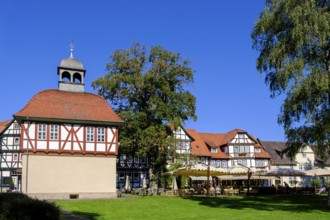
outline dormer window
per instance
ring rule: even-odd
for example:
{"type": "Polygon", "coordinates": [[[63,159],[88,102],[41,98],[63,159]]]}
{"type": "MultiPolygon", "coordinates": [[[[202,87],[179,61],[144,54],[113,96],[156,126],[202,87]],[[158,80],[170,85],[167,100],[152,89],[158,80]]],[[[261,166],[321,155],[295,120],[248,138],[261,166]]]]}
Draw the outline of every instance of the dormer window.
{"type": "Polygon", "coordinates": [[[211,148],[211,153],[217,153],[217,148],[211,148]]]}
{"type": "Polygon", "coordinates": [[[259,148],[255,148],[255,152],[257,153],[261,153],[261,149],[259,148]]]}

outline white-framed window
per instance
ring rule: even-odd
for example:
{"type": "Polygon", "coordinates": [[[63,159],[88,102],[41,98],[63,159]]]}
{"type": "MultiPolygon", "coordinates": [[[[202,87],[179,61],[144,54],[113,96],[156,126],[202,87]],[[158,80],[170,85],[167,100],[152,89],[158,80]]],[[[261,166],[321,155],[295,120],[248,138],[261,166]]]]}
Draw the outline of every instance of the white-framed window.
{"type": "Polygon", "coordinates": [[[20,143],[20,138],[19,137],[15,137],[14,140],[14,144],[16,144],[16,145],[20,143]]]}
{"type": "Polygon", "coordinates": [[[265,166],[265,161],[264,160],[256,159],[255,163],[257,167],[258,166],[265,166]]]}
{"type": "Polygon", "coordinates": [[[221,167],[223,168],[227,168],[228,166],[228,161],[224,160],[222,160],[221,163],[221,167]]]}
{"type": "Polygon", "coordinates": [[[50,140],[58,140],[58,125],[56,124],[51,124],[50,127],[50,140]]]}
{"type": "Polygon", "coordinates": [[[235,145],[234,148],[234,152],[237,153],[248,153],[250,150],[250,146],[246,145],[242,145],[238,146],[240,145],[235,145]]]}
{"type": "Polygon", "coordinates": [[[245,159],[238,159],[237,161],[238,165],[242,165],[247,166],[247,160],[245,159]]]}
{"type": "Polygon", "coordinates": [[[305,158],[307,157],[306,153],[302,153],[304,159],[305,158]]]}
{"type": "Polygon", "coordinates": [[[299,164],[299,170],[303,170],[303,167],[305,167],[301,164],[299,164]]]}
{"type": "Polygon", "coordinates": [[[240,133],[239,135],[238,133],[238,138],[241,139],[242,139],[246,136],[245,135],[240,133]]]}
{"type": "Polygon", "coordinates": [[[18,153],[13,153],[12,157],[12,161],[18,161],[18,153]]]}
{"type": "Polygon", "coordinates": [[[217,148],[211,148],[211,153],[217,153],[217,148]]]}
{"type": "Polygon", "coordinates": [[[261,153],[261,149],[257,147],[255,149],[256,154],[257,153],[261,153]]]}
{"type": "Polygon", "coordinates": [[[20,129],[20,127],[18,123],[16,122],[13,123],[13,128],[16,129],[20,129]]]}
{"type": "Polygon", "coordinates": [[[94,128],[89,126],[87,126],[86,129],[86,141],[91,142],[95,141],[94,140],[94,128]]]}
{"type": "Polygon", "coordinates": [[[46,124],[39,124],[38,127],[38,139],[41,140],[45,140],[46,138],[46,124]]]}
{"type": "Polygon", "coordinates": [[[104,142],[105,140],[105,128],[103,127],[98,127],[97,130],[97,141],[100,142],[104,142]]]}

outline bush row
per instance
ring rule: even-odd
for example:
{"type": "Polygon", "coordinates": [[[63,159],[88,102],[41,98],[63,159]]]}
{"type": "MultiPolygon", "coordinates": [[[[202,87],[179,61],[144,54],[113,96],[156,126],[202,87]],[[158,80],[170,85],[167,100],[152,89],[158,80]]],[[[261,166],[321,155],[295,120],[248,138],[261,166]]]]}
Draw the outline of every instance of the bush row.
{"type": "Polygon", "coordinates": [[[24,194],[18,193],[2,193],[0,196],[0,220],[9,220],[7,219],[14,220],[36,220],[40,219],[45,220],[59,220],[61,215],[60,209],[55,205],[48,202],[30,198],[24,194]]]}

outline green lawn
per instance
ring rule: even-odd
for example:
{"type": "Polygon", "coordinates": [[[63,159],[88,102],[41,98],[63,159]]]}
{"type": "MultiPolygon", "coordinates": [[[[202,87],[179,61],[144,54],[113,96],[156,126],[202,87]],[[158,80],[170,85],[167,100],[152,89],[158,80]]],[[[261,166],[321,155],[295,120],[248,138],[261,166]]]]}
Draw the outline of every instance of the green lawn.
{"type": "Polygon", "coordinates": [[[307,196],[297,196],[289,195],[287,196],[254,196],[244,197],[240,196],[226,197],[194,197],[190,198],[153,196],[137,197],[139,196],[109,200],[79,200],[57,201],[56,204],[79,215],[97,220],[112,219],[150,219],[154,220],[163,219],[187,219],[191,220],[196,219],[200,220],[219,219],[258,219],[267,220],[271,219],[282,220],[288,219],[292,220],[297,219],[301,220],[305,219],[312,220],[330,219],[330,211],[326,209],[327,200],[327,196],[323,195],[307,196]]]}

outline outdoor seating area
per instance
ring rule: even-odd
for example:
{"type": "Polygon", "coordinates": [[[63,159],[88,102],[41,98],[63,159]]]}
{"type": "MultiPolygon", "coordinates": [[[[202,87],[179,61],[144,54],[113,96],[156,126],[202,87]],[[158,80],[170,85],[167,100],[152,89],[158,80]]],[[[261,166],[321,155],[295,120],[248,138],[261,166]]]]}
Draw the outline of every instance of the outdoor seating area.
{"type": "MultiPolygon", "coordinates": [[[[285,194],[308,195],[313,195],[319,192],[321,188],[313,187],[284,187],[280,186],[276,187],[272,186],[271,187],[253,186],[248,191],[247,187],[241,187],[237,188],[231,187],[224,187],[220,192],[216,192],[216,191],[212,186],[209,191],[209,196],[232,196],[257,195],[285,194]]],[[[156,189],[150,188],[133,188],[130,192],[124,190],[126,189],[117,189],[117,196],[120,197],[124,194],[128,194],[142,196],[179,196],[183,197],[198,196],[207,196],[207,192],[206,188],[193,188],[175,189],[175,190],[168,188],[169,189],[161,188],[156,189]]]]}
{"type": "Polygon", "coordinates": [[[200,172],[200,173],[205,175],[194,176],[186,175],[170,175],[168,178],[169,181],[167,187],[154,188],[148,187],[147,181],[143,180],[143,187],[139,188],[131,188],[130,179],[126,178],[125,186],[118,191],[120,191],[119,196],[125,193],[142,196],[179,196],[183,197],[198,196],[234,196],[257,195],[291,194],[302,195],[313,195],[317,193],[323,193],[327,192],[327,189],[323,189],[324,183],[328,182],[327,178],[329,171],[312,170],[308,172],[304,172],[290,169],[277,169],[262,173],[252,173],[248,175],[242,172],[238,173],[223,174],[218,176],[210,176],[207,178],[204,173],[200,172]],[[301,177],[313,178],[315,185],[308,185],[300,186],[296,183],[294,186],[290,181],[290,185],[283,181],[282,177],[293,177],[297,175],[301,177]],[[316,171],[322,172],[322,176],[317,176],[316,171]],[[209,180],[209,190],[207,190],[208,184],[207,184],[209,180]],[[318,188],[322,185],[322,189],[318,188]]]}

